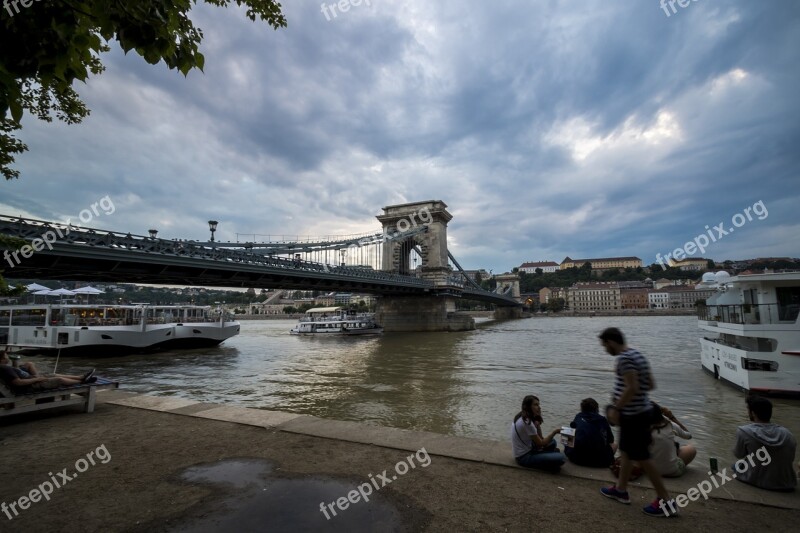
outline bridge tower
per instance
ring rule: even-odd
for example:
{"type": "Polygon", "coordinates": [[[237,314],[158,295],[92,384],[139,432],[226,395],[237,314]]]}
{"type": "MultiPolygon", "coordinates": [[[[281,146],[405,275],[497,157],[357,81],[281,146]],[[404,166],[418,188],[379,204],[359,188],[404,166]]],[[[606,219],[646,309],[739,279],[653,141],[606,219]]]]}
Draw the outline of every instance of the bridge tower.
{"type": "Polygon", "coordinates": [[[508,291],[510,296],[519,302],[521,302],[521,296],[519,280],[520,280],[519,275],[514,273],[503,274],[495,275],[494,278],[497,284],[496,291],[500,293],[508,291]]]}
{"type": "MultiPolygon", "coordinates": [[[[519,281],[520,279],[519,275],[514,273],[499,274],[494,277],[497,283],[496,292],[501,293],[508,291],[508,295],[517,301],[521,303],[522,301],[519,281]]],[[[495,309],[495,319],[501,319],[518,318],[522,315],[520,307],[499,307],[495,309]]]]}
{"type": "Polygon", "coordinates": [[[422,260],[417,275],[434,283],[433,292],[422,296],[385,296],[379,299],[375,319],[388,331],[458,331],[475,329],[474,319],[469,315],[456,313],[456,302],[463,288],[463,284],[454,278],[454,273],[448,264],[447,225],[452,218],[444,202],[437,200],[419,202],[383,207],[384,214],[376,216],[383,226],[384,237],[381,270],[399,274],[414,275],[409,263],[412,250],[416,250],[422,260]],[[423,227],[427,230],[401,240],[391,238],[397,233],[423,227]]]}

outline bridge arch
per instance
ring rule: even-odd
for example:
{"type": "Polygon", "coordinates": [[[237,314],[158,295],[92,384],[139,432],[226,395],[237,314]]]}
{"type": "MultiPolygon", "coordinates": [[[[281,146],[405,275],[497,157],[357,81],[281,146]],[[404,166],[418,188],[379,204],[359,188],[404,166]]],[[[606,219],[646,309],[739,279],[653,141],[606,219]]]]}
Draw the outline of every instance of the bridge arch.
{"type": "Polygon", "coordinates": [[[447,224],[453,217],[447,210],[447,205],[439,199],[388,206],[383,208],[384,213],[376,217],[382,224],[384,237],[382,259],[382,271],[408,275],[413,269],[410,264],[411,251],[416,247],[421,261],[419,272],[421,277],[440,284],[445,284],[452,273],[448,263],[447,234],[447,224]],[[403,239],[393,239],[393,235],[423,226],[426,230],[403,239]]]}

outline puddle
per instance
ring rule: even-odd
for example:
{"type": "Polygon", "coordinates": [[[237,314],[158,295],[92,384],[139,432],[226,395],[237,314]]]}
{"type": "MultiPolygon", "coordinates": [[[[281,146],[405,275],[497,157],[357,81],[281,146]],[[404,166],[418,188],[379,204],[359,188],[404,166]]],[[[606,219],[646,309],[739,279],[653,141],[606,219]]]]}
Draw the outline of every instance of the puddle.
{"type": "Polygon", "coordinates": [[[177,533],[214,533],[224,531],[292,532],[309,530],[320,531],[406,531],[403,518],[397,507],[377,490],[368,496],[368,503],[362,499],[342,510],[334,504],[337,499],[345,497],[361,483],[354,481],[340,481],[328,478],[316,477],[285,478],[274,475],[274,466],[268,461],[257,459],[232,459],[188,468],[180,478],[189,483],[211,485],[219,490],[218,496],[206,501],[201,508],[191,511],[181,519],[182,525],[169,531],[177,533]],[[320,502],[325,502],[329,520],[320,510],[320,502]],[[326,505],[333,503],[333,511],[326,505]]]}

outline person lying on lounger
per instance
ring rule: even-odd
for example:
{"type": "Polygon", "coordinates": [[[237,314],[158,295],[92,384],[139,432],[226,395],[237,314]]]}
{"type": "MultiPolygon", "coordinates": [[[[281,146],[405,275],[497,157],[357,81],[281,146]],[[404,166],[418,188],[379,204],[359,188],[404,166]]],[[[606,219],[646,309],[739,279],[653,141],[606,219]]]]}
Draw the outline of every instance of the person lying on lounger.
{"type": "Polygon", "coordinates": [[[13,367],[6,353],[0,351],[0,379],[13,391],[18,394],[22,393],[33,392],[86,383],[92,383],[96,381],[93,369],[82,376],[55,374],[47,376],[40,375],[34,364],[29,362],[23,364],[18,367],[13,367]]]}

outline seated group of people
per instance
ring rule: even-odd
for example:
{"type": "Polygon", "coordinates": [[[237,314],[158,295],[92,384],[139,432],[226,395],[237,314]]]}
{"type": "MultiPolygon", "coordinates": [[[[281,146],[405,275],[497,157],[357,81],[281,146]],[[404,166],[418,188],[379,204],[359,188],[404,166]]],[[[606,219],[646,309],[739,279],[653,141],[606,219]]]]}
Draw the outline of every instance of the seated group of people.
{"type": "Polygon", "coordinates": [[[6,352],[0,352],[0,379],[14,394],[22,394],[84,383],[94,383],[97,379],[94,375],[94,368],[82,376],[58,374],[41,375],[33,362],[24,362],[18,366],[13,366],[6,352]]]}
{"type": "MultiPolygon", "coordinates": [[[[617,445],[614,441],[614,436],[607,418],[599,413],[599,403],[591,397],[582,400],[579,412],[570,424],[575,431],[575,437],[570,446],[565,446],[564,455],[558,450],[555,439],[562,429],[555,429],[545,437],[541,429],[542,420],[540,403],[538,397],[530,395],[523,399],[521,412],[515,417],[511,433],[512,447],[517,464],[527,467],[557,472],[567,459],[578,465],[590,467],[609,467],[614,463],[617,445]]],[[[674,477],[681,476],[696,455],[696,449],[690,445],[679,446],[675,441],[675,435],[689,440],[692,434],[664,407],[661,417],[654,421],[652,429],[653,442],[650,449],[655,463],[663,476],[674,477]]]]}
{"type": "MultiPolygon", "coordinates": [[[[581,401],[581,412],[576,415],[570,425],[575,431],[574,439],[565,446],[563,455],[559,450],[555,440],[561,429],[555,429],[545,436],[541,429],[542,421],[540,401],[536,396],[530,395],[523,398],[521,411],[515,417],[511,429],[512,448],[516,462],[521,466],[553,472],[558,472],[567,459],[578,465],[590,467],[608,467],[614,464],[617,447],[611,427],[606,417],[599,414],[599,405],[592,397],[581,401]]],[[[772,414],[772,403],[764,397],[748,396],[746,400],[749,417],[752,423],[737,428],[734,456],[738,459],[750,458],[745,471],[736,470],[736,479],[752,485],[771,490],[794,490],[798,482],[793,467],[797,441],[786,428],[770,422],[772,414]]],[[[676,437],[691,439],[692,435],[670,410],[654,405],[650,450],[651,460],[663,477],[680,477],[698,454],[694,445],[676,443],[676,437]]]]}

